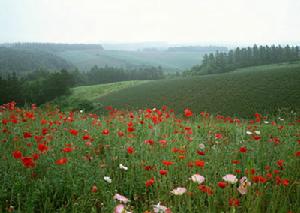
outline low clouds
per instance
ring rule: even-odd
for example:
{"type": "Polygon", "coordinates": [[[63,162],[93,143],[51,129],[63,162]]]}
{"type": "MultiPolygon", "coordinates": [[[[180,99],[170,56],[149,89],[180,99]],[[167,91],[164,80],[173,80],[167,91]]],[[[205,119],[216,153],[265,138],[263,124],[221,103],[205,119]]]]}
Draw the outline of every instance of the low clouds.
{"type": "Polygon", "coordinates": [[[91,43],[103,41],[129,42],[150,41],[186,42],[219,43],[276,43],[297,42],[300,36],[299,14],[300,4],[297,0],[249,0],[212,0],[208,1],[202,0],[125,0],[82,0],[1,0],[0,5],[0,23],[1,29],[0,42],[28,41],[55,42],[76,42],[91,43]]]}

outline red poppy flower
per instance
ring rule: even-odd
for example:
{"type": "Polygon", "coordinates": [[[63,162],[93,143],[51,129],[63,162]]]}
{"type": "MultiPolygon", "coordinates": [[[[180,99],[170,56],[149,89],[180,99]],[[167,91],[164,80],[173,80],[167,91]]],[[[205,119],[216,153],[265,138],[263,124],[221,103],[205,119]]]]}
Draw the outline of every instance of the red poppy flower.
{"type": "Polygon", "coordinates": [[[32,136],[33,135],[29,132],[24,132],[23,135],[24,138],[31,138],[32,136]]]}
{"type": "Polygon", "coordinates": [[[223,134],[217,133],[215,135],[215,139],[222,139],[223,136],[221,135],[223,134]]]}
{"type": "Polygon", "coordinates": [[[66,164],[68,160],[66,159],[68,158],[60,158],[62,159],[58,159],[55,163],[55,164],[60,165],[66,164]]]}
{"type": "Polygon", "coordinates": [[[247,152],[247,148],[245,147],[240,147],[240,152],[243,153],[247,152]]]}
{"type": "Polygon", "coordinates": [[[175,163],[171,161],[169,161],[163,160],[162,163],[167,166],[169,166],[175,163]]]}
{"type": "Polygon", "coordinates": [[[102,132],[103,135],[108,135],[109,134],[109,130],[108,129],[104,129],[102,132]]]}
{"type": "Polygon", "coordinates": [[[15,159],[19,159],[22,158],[22,152],[18,150],[17,150],[13,152],[13,156],[15,159]]]}
{"type": "Polygon", "coordinates": [[[33,155],[32,153],[32,157],[34,160],[38,160],[40,156],[39,154],[35,153],[33,155]]]}
{"type": "Polygon", "coordinates": [[[127,128],[128,133],[129,132],[133,132],[135,129],[135,128],[131,126],[127,128]]]}
{"type": "Polygon", "coordinates": [[[282,168],[284,163],[284,160],[278,160],[277,163],[278,167],[282,168]]]}
{"type": "Polygon", "coordinates": [[[35,167],[35,163],[32,158],[33,157],[22,157],[22,160],[21,158],[24,167],[28,168],[32,168],[35,167]]]}
{"type": "Polygon", "coordinates": [[[200,190],[203,192],[207,193],[207,195],[212,195],[213,193],[212,189],[208,186],[203,185],[199,185],[198,188],[200,190]]]}
{"type": "Polygon", "coordinates": [[[44,144],[40,143],[39,145],[38,143],[38,150],[41,152],[46,152],[48,150],[48,146],[47,146],[44,144]]]}
{"type": "Polygon", "coordinates": [[[237,198],[230,198],[229,201],[229,205],[232,206],[239,206],[240,202],[237,198]]]}
{"type": "Polygon", "coordinates": [[[241,170],[240,169],[236,169],[235,172],[235,173],[240,174],[241,172],[241,170]]]}
{"type": "Polygon", "coordinates": [[[289,180],[287,179],[282,179],[281,182],[281,184],[285,185],[283,186],[288,186],[289,184],[289,180]]]}
{"type": "Polygon", "coordinates": [[[72,129],[69,131],[72,135],[77,136],[78,135],[78,131],[74,129],[72,129]]]}
{"type": "Polygon", "coordinates": [[[228,185],[227,184],[226,182],[218,182],[218,186],[223,189],[224,188],[228,185]]]}
{"type": "Polygon", "coordinates": [[[191,110],[187,108],[187,109],[184,110],[184,113],[186,117],[189,117],[193,115],[192,111],[191,110]]]}
{"type": "Polygon", "coordinates": [[[4,119],[2,121],[3,126],[4,125],[6,125],[9,121],[10,120],[4,119]]]}
{"type": "Polygon", "coordinates": [[[234,164],[240,164],[240,161],[238,160],[232,160],[231,163],[234,164]]]}
{"type": "Polygon", "coordinates": [[[74,150],[70,147],[66,147],[62,149],[62,151],[68,153],[68,152],[72,152],[74,150]]]}
{"type": "Polygon", "coordinates": [[[38,135],[34,136],[35,141],[38,143],[40,143],[44,138],[44,136],[36,136],[38,135]]]}
{"type": "Polygon", "coordinates": [[[151,166],[145,166],[144,169],[148,171],[152,170],[154,168],[151,166]]]}
{"type": "Polygon", "coordinates": [[[196,160],[195,162],[195,166],[203,168],[205,164],[205,162],[201,160],[196,160]]]}
{"type": "Polygon", "coordinates": [[[167,175],[168,171],[166,170],[161,170],[158,172],[162,175],[167,175]]]}
{"type": "Polygon", "coordinates": [[[197,150],[197,154],[203,156],[205,155],[205,152],[197,150]]]}
{"type": "Polygon", "coordinates": [[[47,124],[47,120],[43,119],[41,119],[40,124],[43,125],[47,124]]]}
{"type": "Polygon", "coordinates": [[[145,187],[149,187],[152,186],[155,182],[154,178],[152,177],[151,179],[147,180],[145,184],[147,186],[145,187]]]}
{"type": "Polygon", "coordinates": [[[258,183],[264,183],[268,180],[264,177],[262,176],[253,176],[252,179],[253,182],[258,183]]]}
{"type": "Polygon", "coordinates": [[[131,147],[131,146],[127,148],[127,153],[130,154],[134,153],[134,151],[135,151],[133,147],[131,147]]]}
{"type": "Polygon", "coordinates": [[[93,185],[91,189],[91,192],[96,193],[98,190],[97,186],[95,185],[93,185]]]}
{"type": "Polygon", "coordinates": [[[147,140],[145,140],[144,143],[146,144],[153,145],[154,143],[155,142],[151,139],[147,140]]]}
{"type": "Polygon", "coordinates": [[[90,139],[90,135],[87,134],[83,136],[82,139],[85,140],[89,140],[90,139]]]}
{"type": "Polygon", "coordinates": [[[166,145],[167,143],[167,141],[165,140],[159,140],[159,143],[162,145],[166,145]]]}
{"type": "Polygon", "coordinates": [[[254,135],[252,136],[254,140],[260,140],[261,138],[261,137],[257,135],[254,135]]]}
{"type": "Polygon", "coordinates": [[[123,137],[124,135],[125,134],[121,131],[118,131],[118,135],[119,137],[123,137]]]}

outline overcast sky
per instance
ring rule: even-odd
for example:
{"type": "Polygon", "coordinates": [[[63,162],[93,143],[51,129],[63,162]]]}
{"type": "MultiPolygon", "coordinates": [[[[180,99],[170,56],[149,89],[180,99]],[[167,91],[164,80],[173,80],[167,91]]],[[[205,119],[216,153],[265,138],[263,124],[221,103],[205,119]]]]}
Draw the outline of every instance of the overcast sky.
{"type": "Polygon", "coordinates": [[[173,43],[187,43],[192,42],[217,44],[215,43],[251,44],[256,43],[260,44],[275,43],[300,43],[300,0],[0,0],[0,42],[11,42],[24,41],[47,42],[85,43],[122,42],[163,41],[173,43]]]}

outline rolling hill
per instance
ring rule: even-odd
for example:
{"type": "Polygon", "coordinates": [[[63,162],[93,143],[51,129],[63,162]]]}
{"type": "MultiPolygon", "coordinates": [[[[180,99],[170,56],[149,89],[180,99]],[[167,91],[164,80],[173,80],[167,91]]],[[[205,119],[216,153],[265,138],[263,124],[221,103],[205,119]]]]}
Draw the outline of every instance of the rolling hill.
{"type": "Polygon", "coordinates": [[[13,72],[19,73],[41,69],[53,70],[68,69],[73,69],[75,68],[72,64],[61,58],[53,54],[45,52],[38,50],[27,50],[14,48],[0,47],[0,73],[13,72]]]}
{"type": "Polygon", "coordinates": [[[71,95],[70,95],[66,97],[61,97],[55,100],[54,103],[58,104],[65,109],[72,109],[76,108],[81,109],[91,109],[96,105],[101,107],[105,106],[100,103],[96,103],[96,100],[103,96],[120,90],[138,85],[149,82],[150,81],[144,80],[134,80],[132,81],[126,81],[114,83],[101,84],[97,85],[89,86],[82,86],[76,87],[71,89],[71,95]]]}
{"type": "Polygon", "coordinates": [[[119,108],[132,109],[160,107],[165,104],[177,112],[181,112],[186,106],[197,112],[204,111],[229,115],[237,114],[241,116],[249,116],[256,112],[267,113],[276,113],[279,109],[296,110],[300,110],[300,63],[294,63],[292,64],[284,64],[260,66],[241,69],[234,72],[223,74],[202,76],[186,78],[170,79],[151,81],[141,84],[135,85],[119,90],[108,93],[98,98],[95,94],[91,100],[95,104],[100,104],[104,106],[110,105],[119,108]]]}
{"type": "Polygon", "coordinates": [[[96,50],[69,50],[58,53],[58,57],[59,56],[70,62],[76,66],[81,70],[88,70],[95,66],[102,67],[106,66],[127,68],[131,69],[140,66],[161,66],[164,70],[168,72],[172,72],[181,71],[201,62],[202,57],[204,53],[195,51],[165,51],[161,50],[151,51],[136,51],[114,50],[106,50],[102,51],[96,50]]]}

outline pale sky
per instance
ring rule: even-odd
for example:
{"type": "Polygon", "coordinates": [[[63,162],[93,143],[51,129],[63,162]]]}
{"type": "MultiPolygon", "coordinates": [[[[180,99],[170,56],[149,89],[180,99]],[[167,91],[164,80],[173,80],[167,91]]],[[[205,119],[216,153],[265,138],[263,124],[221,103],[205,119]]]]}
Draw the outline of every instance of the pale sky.
{"type": "Polygon", "coordinates": [[[0,42],[49,42],[82,43],[123,42],[164,41],[171,43],[187,43],[191,42],[210,43],[259,43],[300,43],[300,0],[0,0],[0,42]]]}

